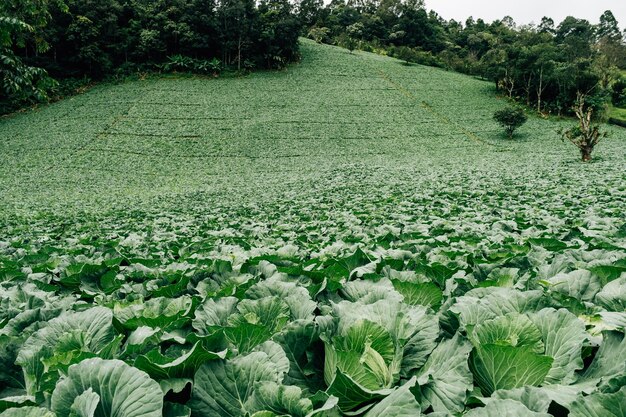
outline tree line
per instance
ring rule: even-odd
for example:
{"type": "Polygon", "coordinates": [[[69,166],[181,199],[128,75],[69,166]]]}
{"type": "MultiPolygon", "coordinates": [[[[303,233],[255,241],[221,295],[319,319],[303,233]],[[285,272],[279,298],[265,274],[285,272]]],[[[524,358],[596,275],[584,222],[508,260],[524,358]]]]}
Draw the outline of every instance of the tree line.
{"type": "Polygon", "coordinates": [[[540,113],[564,114],[573,113],[578,93],[585,94],[587,103],[600,115],[603,106],[612,99],[615,104],[626,101],[625,91],[626,81],[620,76],[620,69],[626,69],[626,32],[621,32],[617,21],[611,11],[606,11],[596,26],[583,19],[568,17],[557,26],[552,18],[544,17],[538,25],[518,26],[509,16],[491,23],[469,17],[465,22],[446,21],[433,11],[427,11],[422,0],[333,0],[325,6],[321,0],[302,0],[298,9],[298,16],[307,30],[307,36],[318,41],[387,54],[407,61],[445,68],[491,80],[500,93],[534,108],[540,113]]]}
{"type": "Polygon", "coordinates": [[[226,68],[243,71],[259,68],[280,68],[298,59],[298,36],[305,35],[322,42],[387,54],[411,62],[437,66],[491,80],[499,92],[543,113],[562,114],[572,113],[578,94],[582,93],[597,116],[608,102],[626,106],[626,78],[620,75],[620,69],[626,69],[626,33],[620,32],[618,22],[610,11],[605,12],[596,26],[586,20],[569,17],[559,24],[546,17],[537,25],[518,26],[509,16],[491,23],[469,17],[464,23],[444,19],[425,8],[423,0],[333,0],[327,4],[320,0],[258,0],[3,0],[0,5],[0,112],[46,99],[60,90],[55,80],[85,77],[98,80],[112,75],[154,70],[176,70],[215,74],[226,68]]]}
{"type": "Polygon", "coordinates": [[[108,76],[158,68],[186,69],[213,74],[227,68],[241,70],[280,68],[298,59],[298,39],[302,28],[293,7],[287,0],[142,0],[3,0],[0,4],[0,110],[46,99],[58,86],[53,79],[60,80],[70,77],[86,77],[97,80],[108,76]]]}

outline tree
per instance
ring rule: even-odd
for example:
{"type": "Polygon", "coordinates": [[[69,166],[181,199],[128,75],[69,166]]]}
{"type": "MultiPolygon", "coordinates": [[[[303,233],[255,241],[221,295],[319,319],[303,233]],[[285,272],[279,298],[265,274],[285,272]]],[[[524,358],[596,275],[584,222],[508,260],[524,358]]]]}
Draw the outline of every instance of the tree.
{"type": "Polygon", "coordinates": [[[618,22],[613,13],[609,9],[602,14],[600,18],[600,22],[597,29],[597,36],[599,39],[603,38],[607,38],[615,42],[620,42],[622,39],[622,35],[620,31],[618,22]]]}
{"type": "Polygon", "coordinates": [[[568,140],[580,150],[582,162],[587,162],[591,160],[591,155],[596,145],[604,138],[608,136],[607,132],[602,132],[598,124],[593,121],[593,108],[585,105],[586,95],[578,93],[578,98],[574,110],[575,114],[579,121],[578,125],[568,129],[559,131],[562,136],[562,140],[568,140]]]}
{"type": "Polygon", "coordinates": [[[534,57],[534,61],[531,65],[531,68],[535,75],[535,88],[537,108],[537,112],[541,114],[542,106],[543,95],[545,91],[549,86],[552,80],[557,58],[558,60],[558,48],[548,41],[545,41],[531,46],[531,50],[534,57]]]}
{"type": "Polygon", "coordinates": [[[236,63],[238,70],[241,70],[242,66],[247,59],[253,45],[253,40],[256,38],[258,26],[258,12],[255,7],[255,2],[251,0],[221,0],[218,11],[218,14],[221,25],[221,38],[223,57],[222,61],[231,64],[236,63]]]}
{"type": "Polygon", "coordinates": [[[344,31],[338,38],[339,45],[347,49],[348,49],[351,54],[356,49],[357,43],[355,39],[346,33],[344,31]]]}
{"type": "Polygon", "coordinates": [[[402,46],[394,49],[394,56],[404,61],[404,65],[409,65],[413,62],[417,62],[418,58],[417,52],[413,49],[406,46],[402,46]]]}
{"type": "Polygon", "coordinates": [[[511,107],[506,107],[506,108],[499,110],[495,112],[493,117],[495,121],[505,128],[507,136],[512,139],[515,130],[522,126],[527,120],[527,116],[521,108],[511,107]]]}
{"type": "Polygon", "coordinates": [[[622,77],[613,85],[612,100],[613,105],[617,107],[626,107],[626,77],[622,77]]]}
{"type": "Polygon", "coordinates": [[[538,29],[540,33],[546,33],[552,35],[556,34],[555,33],[555,23],[553,19],[545,16],[542,19],[538,29]]]}
{"type": "Polygon", "coordinates": [[[595,28],[587,20],[575,18],[569,15],[557,28],[555,41],[562,47],[566,55],[570,61],[580,58],[590,58],[593,54],[592,48],[595,38],[595,28]]]}
{"type": "MultiPolygon", "coordinates": [[[[48,1],[23,0],[15,2],[7,1],[0,2],[0,98],[0,112],[8,111],[15,106],[30,102],[45,101],[48,97],[48,93],[56,84],[43,69],[29,65],[15,52],[15,48],[23,48],[27,53],[30,47],[37,54],[50,48],[43,35],[43,31],[50,18],[48,1]]],[[[61,0],[57,0],[58,7],[66,7],[61,0]]]]}
{"type": "Polygon", "coordinates": [[[288,0],[262,0],[258,5],[260,35],[256,41],[255,58],[258,65],[268,68],[281,68],[287,65],[287,63],[297,60],[299,56],[298,46],[298,37],[300,34],[300,25],[299,21],[293,12],[291,4],[288,0]]]}
{"type": "Polygon", "coordinates": [[[322,43],[328,38],[330,31],[330,29],[326,27],[312,27],[308,32],[307,37],[314,40],[316,42],[321,44],[322,43]]]}
{"type": "Polygon", "coordinates": [[[344,47],[345,47],[352,53],[354,49],[356,49],[358,43],[358,39],[362,36],[363,30],[363,24],[359,22],[349,25],[346,29],[345,35],[343,38],[342,43],[344,47]]]}
{"type": "Polygon", "coordinates": [[[322,17],[323,10],[324,6],[324,2],[321,0],[301,0],[295,4],[297,4],[296,11],[301,24],[306,28],[310,27],[315,26],[322,17]]]}
{"type": "Polygon", "coordinates": [[[626,46],[617,21],[611,11],[606,11],[600,18],[600,23],[597,28],[597,39],[596,48],[600,55],[596,59],[596,65],[601,75],[604,88],[607,88],[615,79],[619,78],[618,67],[626,68],[626,46]]]}

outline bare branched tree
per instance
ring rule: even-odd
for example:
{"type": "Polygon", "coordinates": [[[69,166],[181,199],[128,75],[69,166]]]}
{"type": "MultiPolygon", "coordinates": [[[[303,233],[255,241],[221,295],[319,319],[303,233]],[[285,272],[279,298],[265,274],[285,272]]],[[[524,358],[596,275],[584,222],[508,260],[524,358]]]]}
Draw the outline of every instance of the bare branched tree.
{"type": "Polygon", "coordinates": [[[591,155],[596,145],[604,138],[608,136],[607,132],[602,132],[599,125],[593,121],[593,108],[585,105],[585,94],[578,92],[576,104],[573,109],[579,122],[578,126],[575,126],[569,129],[560,131],[563,140],[567,140],[579,148],[581,153],[582,161],[587,162],[591,160],[591,155]]]}

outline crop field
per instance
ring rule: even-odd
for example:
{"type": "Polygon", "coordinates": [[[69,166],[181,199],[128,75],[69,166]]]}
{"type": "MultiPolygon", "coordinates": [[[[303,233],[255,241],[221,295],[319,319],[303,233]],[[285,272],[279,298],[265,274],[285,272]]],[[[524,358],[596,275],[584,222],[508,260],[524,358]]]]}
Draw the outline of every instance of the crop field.
{"type": "Polygon", "coordinates": [[[587,165],[580,163],[577,149],[559,139],[557,129],[574,122],[531,118],[510,141],[490,116],[506,102],[495,98],[492,84],[474,78],[365,53],[355,53],[302,40],[302,62],[280,72],[261,72],[239,78],[166,77],[97,87],[80,96],[0,120],[0,416],[91,417],[338,416],[605,417],[626,416],[626,133],[615,126],[587,165]]]}

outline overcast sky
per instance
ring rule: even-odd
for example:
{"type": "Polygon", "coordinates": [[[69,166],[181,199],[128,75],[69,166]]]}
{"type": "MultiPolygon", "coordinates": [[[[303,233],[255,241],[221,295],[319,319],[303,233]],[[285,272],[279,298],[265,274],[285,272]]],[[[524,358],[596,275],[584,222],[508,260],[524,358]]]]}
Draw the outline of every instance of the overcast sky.
{"type": "Polygon", "coordinates": [[[435,10],[440,16],[447,20],[453,19],[463,22],[470,16],[484,19],[487,23],[510,14],[518,25],[534,22],[538,24],[543,16],[552,17],[557,25],[566,17],[570,15],[588,20],[593,23],[598,23],[600,15],[606,10],[611,10],[617,19],[621,28],[626,28],[626,0],[425,0],[426,8],[435,10]]]}

